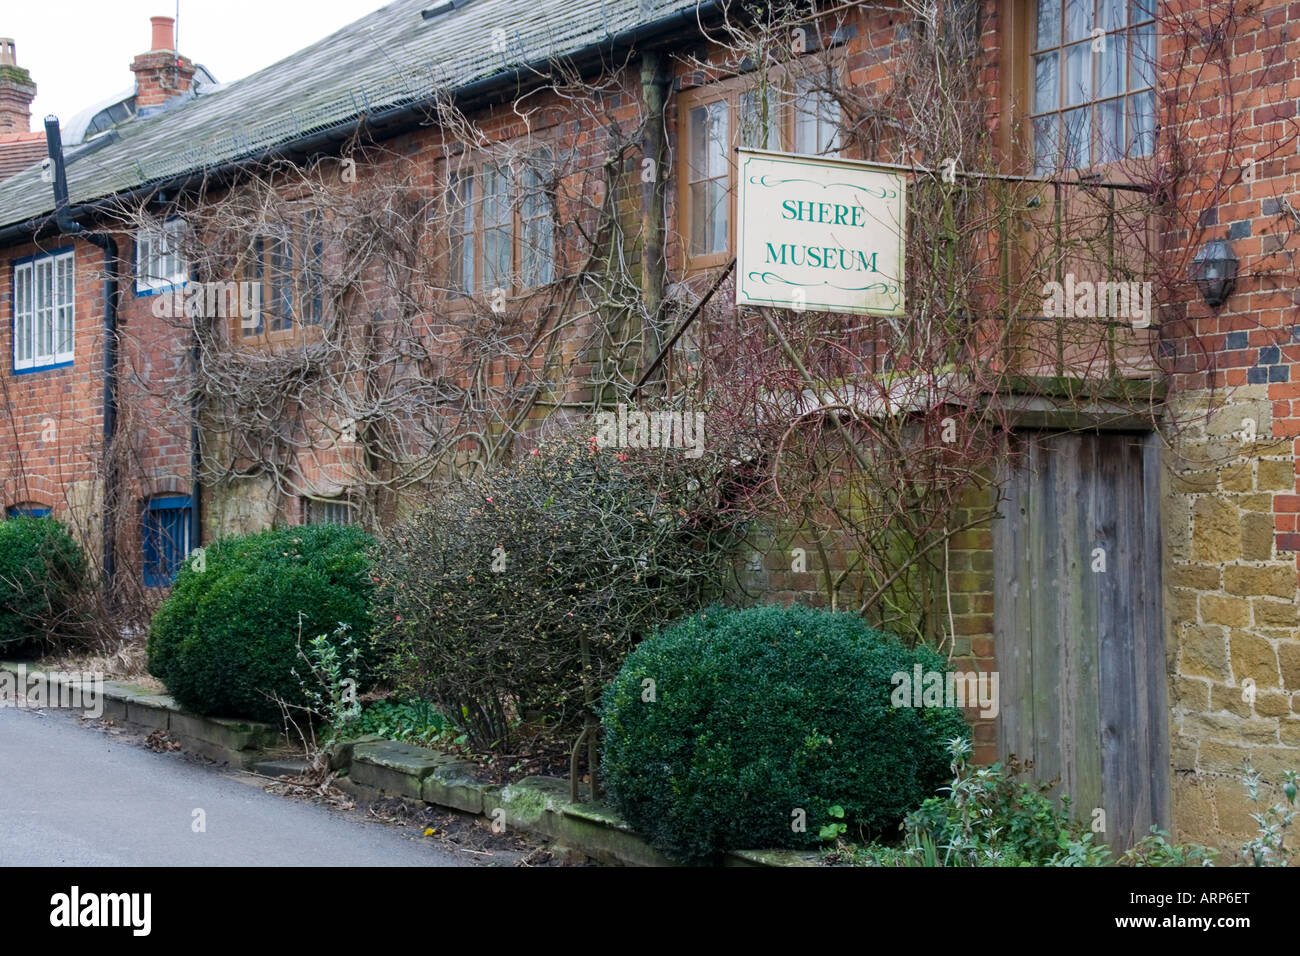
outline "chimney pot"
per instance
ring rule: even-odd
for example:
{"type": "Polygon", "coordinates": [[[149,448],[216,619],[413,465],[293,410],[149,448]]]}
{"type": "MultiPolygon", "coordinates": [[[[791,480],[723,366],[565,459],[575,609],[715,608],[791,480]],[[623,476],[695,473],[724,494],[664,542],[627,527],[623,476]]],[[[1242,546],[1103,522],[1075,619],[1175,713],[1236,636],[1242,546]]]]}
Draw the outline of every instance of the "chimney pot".
{"type": "Polygon", "coordinates": [[[173,29],[175,21],[172,17],[150,17],[152,26],[152,50],[135,57],[130,68],[136,76],[136,111],[138,116],[147,116],[161,108],[170,101],[190,91],[195,71],[194,63],[174,51],[175,39],[173,29]]]}
{"type": "Polygon", "coordinates": [[[169,51],[174,49],[174,17],[155,16],[150,18],[152,27],[151,51],[158,51],[162,50],[169,51]]]}
{"type": "Polygon", "coordinates": [[[12,66],[16,65],[16,52],[15,41],[11,38],[0,38],[0,66],[12,66]]]}

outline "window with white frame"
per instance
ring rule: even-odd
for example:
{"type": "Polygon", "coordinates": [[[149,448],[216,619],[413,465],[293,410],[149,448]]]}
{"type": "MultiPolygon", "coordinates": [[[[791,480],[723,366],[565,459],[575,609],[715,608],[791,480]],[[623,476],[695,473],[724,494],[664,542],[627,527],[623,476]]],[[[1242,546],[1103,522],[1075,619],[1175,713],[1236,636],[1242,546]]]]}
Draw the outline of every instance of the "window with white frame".
{"type": "Polygon", "coordinates": [[[184,284],[188,278],[188,266],[181,251],[186,223],[177,217],[162,224],[140,229],[136,237],[136,294],[155,292],[184,284]]]}
{"type": "Polygon", "coordinates": [[[74,353],[75,267],[74,252],[69,249],[20,262],[14,265],[14,348],[13,367],[15,371],[33,370],[72,362],[74,353]]]}

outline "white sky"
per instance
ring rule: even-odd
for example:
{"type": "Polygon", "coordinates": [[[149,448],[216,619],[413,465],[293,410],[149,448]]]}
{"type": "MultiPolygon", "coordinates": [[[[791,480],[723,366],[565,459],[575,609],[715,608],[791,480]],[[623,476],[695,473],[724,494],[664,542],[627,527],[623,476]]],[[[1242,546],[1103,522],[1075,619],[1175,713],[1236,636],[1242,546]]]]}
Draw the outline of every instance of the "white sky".
{"type": "MultiPolygon", "coordinates": [[[[134,78],[128,67],[134,57],[150,48],[151,16],[176,16],[177,0],[3,0],[0,16],[0,36],[15,39],[18,65],[28,69],[38,89],[32,108],[32,129],[39,132],[45,114],[53,113],[65,122],[79,111],[132,86],[134,78]]],[[[267,66],[385,5],[388,0],[179,0],[179,53],[207,67],[220,83],[240,78],[267,66]]]]}

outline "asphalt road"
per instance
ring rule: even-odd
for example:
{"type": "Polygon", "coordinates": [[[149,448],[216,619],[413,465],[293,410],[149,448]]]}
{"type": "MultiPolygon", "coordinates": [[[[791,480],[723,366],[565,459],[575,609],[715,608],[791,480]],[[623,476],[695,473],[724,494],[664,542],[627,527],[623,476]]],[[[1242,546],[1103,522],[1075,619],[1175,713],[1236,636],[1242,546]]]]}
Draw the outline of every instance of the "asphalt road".
{"type": "Polygon", "coordinates": [[[400,829],[263,791],[265,779],[196,763],[177,753],[158,754],[80,723],[66,713],[0,709],[0,865],[151,866],[461,866],[474,864],[410,830],[400,829]],[[206,832],[193,832],[196,808],[204,811],[206,832]]]}

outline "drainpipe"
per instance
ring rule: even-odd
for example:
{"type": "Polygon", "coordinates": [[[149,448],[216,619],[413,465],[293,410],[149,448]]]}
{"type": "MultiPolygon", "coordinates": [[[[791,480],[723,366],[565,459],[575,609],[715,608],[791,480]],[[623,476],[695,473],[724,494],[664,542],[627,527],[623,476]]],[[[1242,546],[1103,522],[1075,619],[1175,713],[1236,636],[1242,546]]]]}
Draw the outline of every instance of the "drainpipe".
{"type": "MultiPolygon", "coordinates": [[[[646,117],[642,143],[643,158],[652,160],[654,173],[648,180],[642,175],[641,194],[641,227],[642,241],[641,286],[645,309],[652,320],[657,319],[663,295],[664,267],[664,211],[665,187],[670,171],[664,168],[665,156],[665,107],[671,78],[658,51],[650,50],[643,54],[641,65],[641,93],[646,117]]],[[[648,343],[652,352],[657,352],[662,345],[652,328],[648,343]]]]}
{"type": "Polygon", "coordinates": [[[103,410],[103,431],[106,466],[104,481],[102,525],[102,571],[106,593],[111,601],[113,579],[115,574],[115,542],[112,518],[116,508],[119,484],[116,463],[111,451],[116,429],[118,404],[117,331],[121,268],[117,243],[111,235],[90,231],[71,217],[68,211],[69,200],[65,165],[58,118],[50,114],[44,119],[48,153],[54,175],[53,185],[55,204],[54,219],[60,234],[87,241],[103,251],[105,276],[103,296],[104,366],[103,410]]]}
{"type": "MultiPolygon", "coordinates": [[[[191,550],[202,547],[202,490],[200,476],[201,463],[200,428],[201,395],[199,389],[195,387],[190,409],[191,415],[190,429],[191,449],[191,518],[190,541],[191,550]]],[[[200,363],[200,346],[197,332],[193,332],[191,338],[191,366],[196,382],[200,363]]],[[[197,281],[198,277],[197,267],[191,267],[191,281],[197,281]]]]}

